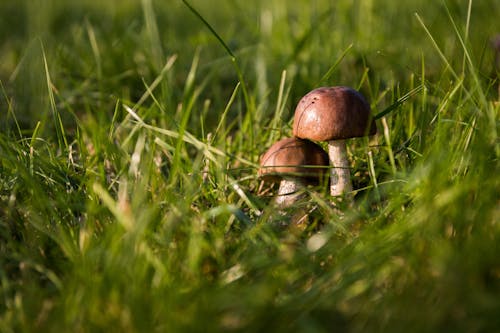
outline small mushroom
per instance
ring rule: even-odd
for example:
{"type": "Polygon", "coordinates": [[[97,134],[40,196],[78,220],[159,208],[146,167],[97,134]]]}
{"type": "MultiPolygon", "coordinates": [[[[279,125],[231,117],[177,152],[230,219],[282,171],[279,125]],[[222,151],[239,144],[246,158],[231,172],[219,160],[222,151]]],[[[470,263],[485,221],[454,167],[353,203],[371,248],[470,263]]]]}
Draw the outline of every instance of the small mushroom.
{"type": "Polygon", "coordinates": [[[323,87],[312,90],[299,101],[295,111],[293,129],[293,135],[300,138],[318,141],[328,141],[328,153],[330,161],[330,191],[332,196],[338,196],[352,191],[349,163],[347,156],[345,139],[376,134],[376,125],[370,113],[370,106],[362,95],[357,91],[349,87],[337,86],[335,87],[323,87]]]}
{"type": "Polygon", "coordinates": [[[293,137],[282,139],[274,144],[261,156],[260,161],[259,176],[268,181],[280,183],[278,194],[275,199],[276,206],[284,208],[290,206],[300,197],[299,190],[306,185],[318,183],[321,178],[325,175],[328,164],[328,156],[324,150],[318,145],[308,140],[293,137]]]}

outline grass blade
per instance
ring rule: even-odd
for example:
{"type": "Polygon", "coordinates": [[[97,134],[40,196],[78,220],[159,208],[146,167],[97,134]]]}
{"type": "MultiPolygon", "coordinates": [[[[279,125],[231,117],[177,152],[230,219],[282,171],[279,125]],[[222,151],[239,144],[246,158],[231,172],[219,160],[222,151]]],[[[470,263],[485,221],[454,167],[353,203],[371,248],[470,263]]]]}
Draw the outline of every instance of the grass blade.
{"type": "Polygon", "coordinates": [[[68,144],[65,132],[65,127],[62,120],[58,109],[56,105],[53,91],[54,87],[51,78],[46,57],[45,49],[44,48],[43,43],[41,43],[43,60],[46,80],[47,88],[49,99],[50,107],[53,115],[54,125],[59,145],[62,149],[64,147],[66,152],[68,150],[68,144]]]}
{"type": "Polygon", "coordinates": [[[254,106],[251,98],[250,98],[245,80],[244,80],[242,72],[238,63],[238,59],[233,52],[218,33],[215,30],[211,25],[194,7],[190,5],[188,1],[182,0],[183,2],[188,8],[209,30],[212,34],[219,42],[228,54],[230,57],[235,69],[239,82],[240,82],[247,110],[247,118],[250,125],[250,130],[248,131],[250,136],[250,145],[253,146],[254,142],[254,130],[253,126],[254,120],[254,106]]]}
{"type": "Polygon", "coordinates": [[[315,85],[315,86],[319,86],[325,84],[338,66],[342,61],[350,50],[351,50],[353,46],[352,42],[342,53],[337,60],[329,69],[325,74],[315,85]]]}
{"type": "Polygon", "coordinates": [[[441,49],[431,33],[428,29],[427,27],[420,16],[416,12],[415,15],[418,21],[430,39],[433,45],[441,59],[445,64],[446,66],[445,70],[449,70],[455,79],[459,79],[458,75],[456,73],[441,49]]]}
{"type": "Polygon", "coordinates": [[[420,85],[411,90],[404,95],[399,98],[392,104],[382,111],[376,114],[374,117],[375,120],[379,119],[393,112],[397,109],[405,102],[417,94],[425,88],[425,87],[426,86],[420,85]]]}

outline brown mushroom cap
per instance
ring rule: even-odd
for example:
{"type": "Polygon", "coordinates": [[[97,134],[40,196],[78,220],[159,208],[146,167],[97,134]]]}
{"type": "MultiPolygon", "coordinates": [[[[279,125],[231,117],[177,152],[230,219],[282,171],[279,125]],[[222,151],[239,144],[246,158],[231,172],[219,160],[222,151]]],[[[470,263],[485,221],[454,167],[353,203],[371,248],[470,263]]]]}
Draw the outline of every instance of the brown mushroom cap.
{"type": "Polygon", "coordinates": [[[293,128],[293,135],[297,137],[318,141],[326,141],[344,139],[376,134],[377,129],[374,121],[370,114],[370,106],[362,95],[357,91],[348,87],[338,86],[336,87],[323,87],[312,90],[301,99],[296,107],[293,128]]]}
{"type": "Polygon", "coordinates": [[[286,138],[278,141],[269,148],[268,151],[261,156],[260,161],[259,176],[270,181],[278,181],[287,175],[292,176],[313,179],[319,179],[328,171],[325,167],[329,165],[329,159],[327,153],[318,145],[308,140],[292,137],[294,138],[286,138]],[[315,166],[320,166],[324,168],[313,167],[315,166]]]}

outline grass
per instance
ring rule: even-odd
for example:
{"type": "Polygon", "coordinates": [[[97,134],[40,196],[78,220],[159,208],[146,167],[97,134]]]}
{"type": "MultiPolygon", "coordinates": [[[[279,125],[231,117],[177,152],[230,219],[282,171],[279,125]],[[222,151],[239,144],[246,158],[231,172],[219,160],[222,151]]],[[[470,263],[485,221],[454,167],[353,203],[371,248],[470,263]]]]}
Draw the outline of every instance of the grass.
{"type": "Polygon", "coordinates": [[[5,1],[0,4],[0,159],[0,332],[60,331],[248,331],[327,332],[420,331],[490,332],[500,330],[500,241],[498,113],[498,73],[489,41],[497,32],[498,1],[406,1],[297,1],[293,6],[284,1],[173,1],[129,0],[118,3],[89,0],[73,1],[5,1]],[[290,135],[294,108],[301,96],[319,85],[347,85],[359,89],[371,102],[379,131],[376,137],[348,142],[356,202],[338,214],[324,186],[308,189],[306,199],[279,213],[271,204],[276,188],[257,179],[258,157],[275,141],[290,135]],[[302,211],[309,211],[307,224],[297,228],[292,222],[302,211]]]}

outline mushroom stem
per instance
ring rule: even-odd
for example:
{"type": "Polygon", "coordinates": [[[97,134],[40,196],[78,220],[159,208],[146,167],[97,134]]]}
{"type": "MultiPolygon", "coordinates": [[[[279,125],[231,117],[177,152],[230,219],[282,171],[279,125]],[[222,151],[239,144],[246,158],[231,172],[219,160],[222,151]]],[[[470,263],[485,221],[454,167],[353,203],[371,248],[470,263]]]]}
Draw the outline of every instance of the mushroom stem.
{"type": "Polygon", "coordinates": [[[278,207],[283,208],[289,207],[299,199],[302,195],[300,188],[304,186],[301,181],[296,178],[283,178],[280,183],[277,196],[275,198],[275,203],[278,207]]]}
{"type": "Polygon", "coordinates": [[[352,185],[350,175],[349,161],[348,160],[345,140],[330,140],[328,143],[328,150],[330,162],[330,191],[332,196],[340,196],[352,191],[352,185]]]}

